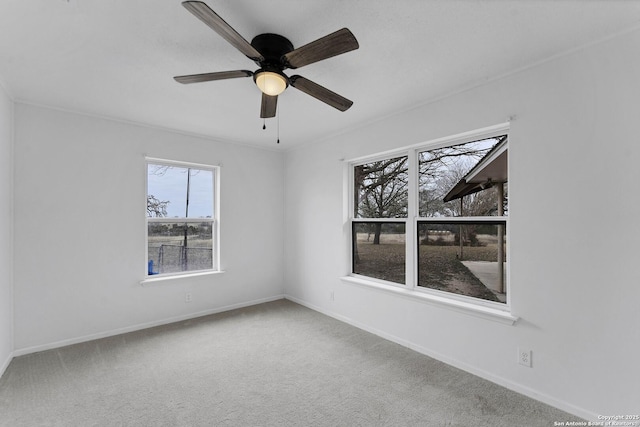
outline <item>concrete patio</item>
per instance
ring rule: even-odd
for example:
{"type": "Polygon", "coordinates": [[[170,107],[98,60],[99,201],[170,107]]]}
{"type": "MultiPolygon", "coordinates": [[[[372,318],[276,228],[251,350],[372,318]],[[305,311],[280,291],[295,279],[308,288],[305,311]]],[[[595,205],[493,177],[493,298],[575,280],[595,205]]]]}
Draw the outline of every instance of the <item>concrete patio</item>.
{"type": "MultiPolygon", "coordinates": [[[[498,262],[480,261],[462,261],[462,264],[470,270],[472,274],[478,278],[488,289],[492,291],[501,302],[506,302],[506,293],[499,291],[498,262]]],[[[503,269],[504,273],[503,283],[506,283],[506,268],[503,269]]]]}

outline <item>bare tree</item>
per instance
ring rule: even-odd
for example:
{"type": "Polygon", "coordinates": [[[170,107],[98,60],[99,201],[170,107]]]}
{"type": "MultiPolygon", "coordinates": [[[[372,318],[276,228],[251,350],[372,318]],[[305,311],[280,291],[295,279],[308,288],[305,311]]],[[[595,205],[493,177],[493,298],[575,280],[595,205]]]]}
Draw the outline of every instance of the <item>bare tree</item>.
{"type": "Polygon", "coordinates": [[[446,203],[442,200],[447,194],[491,148],[487,143],[482,144],[483,140],[464,144],[421,152],[419,156],[419,205],[420,216],[426,217],[441,216],[453,216],[461,214],[453,202],[446,203]]]}
{"type": "MultiPolygon", "coordinates": [[[[407,166],[408,158],[404,156],[365,164],[354,167],[354,202],[355,216],[365,218],[399,218],[407,216],[407,200],[408,194],[407,187],[408,183],[407,166]]],[[[380,237],[383,223],[376,222],[373,226],[374,237],[373,244],[380,244],[380,237]]]]}
{"type": "Polygon", "coordinates": [[[147,217],[167,217],[167,205],[171,202],[167,201],[163,201],[159,200],[153,195],[147,195],[147,217]]]}
{"type": "MultiPolygon", "coordinates": [[[[418,167],[420,202],[420,216],[455,216],[460,214],[460,208],[451,202],[445,203],[443,198],[495,144],[498,140],[489,139],[430,150],[419,153],[418,167]]],[[[363,164],[354,168],[354,217],[359,218],[407,218],[408,182],[408,156],[403,156],[363,164]]],[[[479,194],[466,198],[462,207],[468,213],[467,208],[479,212],[483,209],[491,209],[488,195],[479,194]]],[[[379,244],[383,223],[375,222],[371,227],[374,234],[373,244],[379,244]]]]}

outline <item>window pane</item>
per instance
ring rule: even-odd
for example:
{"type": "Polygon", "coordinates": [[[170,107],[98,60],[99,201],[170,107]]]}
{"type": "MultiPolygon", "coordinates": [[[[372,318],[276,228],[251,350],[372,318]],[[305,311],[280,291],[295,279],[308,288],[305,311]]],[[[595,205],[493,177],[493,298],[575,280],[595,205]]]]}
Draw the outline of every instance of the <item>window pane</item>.
{"type": "Polygon", "coordinates": [[[422,222],[418,224],[418,286],[459,294],[491,301],[506,302],[506,237],[504,222],[488,223],[467,223],[463,224],[422,222]]]}
{"type": "Polygon", "coordinates": [[[453,146],[426,151],[419,153],[419,216],[424,217],[459,216],[491,216],[507,214],[507,136],[486,139],[453,146]]]}
{"type": "Polygon", "coordinates": [[[213,171],[153,164],[148,164],[147,217],[170,217],[213,218],[213,171]],[[189,196],[187,206],[187,193],[189,196]]]}
{"type": "Polygon", "coordinates": [[[409,159],[405,156],[365,164],[354,167],[354,217],[359,218],[407,218],[408,177],[407,168],[409,159]]]}
{"type": "Polygon", "coordinates": [[[213,218],[213,171],[207,170],[190,169],[190,181],[188,218],[213,218]]]}
{"type": "Polygon", "coordinates": [[[149,274],[158,274],[213,269],[213,222],[191,223],[157,223],[149,222],[148,227],[148,244],[149,274]]]}
{"type": "Polygon", "coordinates": [[[353,222],[353,273],[401,284],[405,284],[405,223],[353,222]]]}

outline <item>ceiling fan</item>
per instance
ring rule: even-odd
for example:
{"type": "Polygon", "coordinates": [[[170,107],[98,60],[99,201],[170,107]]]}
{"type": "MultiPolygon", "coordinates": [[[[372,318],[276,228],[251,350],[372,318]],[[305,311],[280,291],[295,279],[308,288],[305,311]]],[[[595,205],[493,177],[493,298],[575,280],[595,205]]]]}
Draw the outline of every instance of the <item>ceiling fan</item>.
{"type": "Polygon", "coordinates": [[[310,80],[298,75],[288,76],[283,73],[284,68],[295,69],[357,49],[359,45],[354,35],[346,28],[342,29],[295,49],[288,39],[278,34],[266,33],[255,36],[250,43],[246,40],[218,15],[204,3],[200,1],[185,1],[181,4],[190,12],[216,32],[223,38],[260,67],[256,71],[242,70],[227,71],[188,75],[173,77],[177,82],[185,84],[253,76],[254,81],[262,92],[262,98],[260,114],[261,119],[275,117],[278,97],[289,85],[341,111],[345,111],[351,107],[352,101],[310,80]]]}

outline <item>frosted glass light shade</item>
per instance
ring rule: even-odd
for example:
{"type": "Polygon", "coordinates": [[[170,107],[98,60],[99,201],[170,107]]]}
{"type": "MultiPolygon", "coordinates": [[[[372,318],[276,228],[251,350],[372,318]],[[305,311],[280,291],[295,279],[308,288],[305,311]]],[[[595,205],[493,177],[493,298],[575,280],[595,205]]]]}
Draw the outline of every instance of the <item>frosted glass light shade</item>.
{"type": "Polygon", "coordinates": [[[286,89],[287,85],[286,79],[278,73],[267,71],[263,71],[258,74],[255,79],[256,84],[263,93],[270,96],[276,96],[282,93],[286,89]]]}

